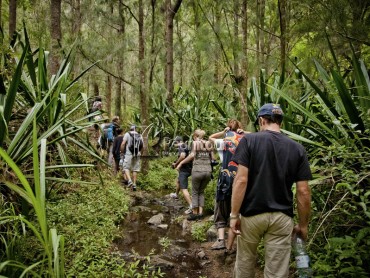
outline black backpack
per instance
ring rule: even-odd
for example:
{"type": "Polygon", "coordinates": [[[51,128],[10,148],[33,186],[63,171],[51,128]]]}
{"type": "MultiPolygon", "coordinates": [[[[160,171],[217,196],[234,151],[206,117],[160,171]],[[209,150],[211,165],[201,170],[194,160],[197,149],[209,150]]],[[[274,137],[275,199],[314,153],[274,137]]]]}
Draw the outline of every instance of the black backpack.
{"type": "Polygon", "coordinates": [[[130,137],[131,135],[131,140],[129,145],[128,148],[131,153],[134,156],[136,156],[140,153],[143,148],[143,139],[141,135],[142,134],[137,133],[133,133],[129,132],[130,137]]]}

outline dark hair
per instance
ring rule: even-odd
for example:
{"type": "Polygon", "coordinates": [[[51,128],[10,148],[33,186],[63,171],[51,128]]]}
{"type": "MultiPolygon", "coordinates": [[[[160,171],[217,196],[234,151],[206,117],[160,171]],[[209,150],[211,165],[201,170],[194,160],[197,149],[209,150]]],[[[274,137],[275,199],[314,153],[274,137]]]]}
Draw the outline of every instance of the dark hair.
{"type": "Polygon", "coordinates": [[[96,96],[95,99],[95,101],[102,101],[102,100],[101,96],[96,96]]]}
{"type": "Polygon", "coordinates": [[[283,117],[284,116],[280,115],[277,114],[273,116],[267,115],[265,115],[259,116],[267,120],[269,124],[270,123],[275,123],[279,125],[281,125],[283,118],[283,117]]]}
{"type": "Polygon", "coordinates": [[[116,132],[117,134],[121,134],[123,131],[124,130],[120,127],[118,127],[117,129],[116,127],[116,132]]]}

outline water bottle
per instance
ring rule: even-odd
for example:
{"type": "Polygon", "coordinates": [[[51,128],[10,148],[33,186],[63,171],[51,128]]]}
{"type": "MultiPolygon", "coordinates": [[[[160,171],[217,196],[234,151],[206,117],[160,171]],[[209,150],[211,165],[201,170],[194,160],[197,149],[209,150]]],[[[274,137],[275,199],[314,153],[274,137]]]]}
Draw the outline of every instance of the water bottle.
{"type": "Polygon", "coordinates": [[[308,255],[306,251],[305,244],[304,240],[298,236],[297,235],[294,239],[293,245],[296,264],[296,268],[298,273],[298,277],[301,278],[309,278],[313,277],[312,274],[312,270],[310,266],[310,260],[308,255]]]}

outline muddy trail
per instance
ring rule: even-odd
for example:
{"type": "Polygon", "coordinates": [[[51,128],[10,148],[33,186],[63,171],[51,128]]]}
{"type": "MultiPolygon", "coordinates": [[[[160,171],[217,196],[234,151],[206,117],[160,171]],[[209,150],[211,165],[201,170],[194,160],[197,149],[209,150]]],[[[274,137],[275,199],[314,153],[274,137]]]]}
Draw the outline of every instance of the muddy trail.
{"type": "Polygon", "coordinates": [[[114,242],[114,252],[118,252],[122,258],[129,262],[134,261],[138,259],[144,261],[146,257],[150,254],[150,262],[156,269],[160,267],[162,273],[166,273],[164,277],[178,277],[199,278],[197,277],[221,278],[232,277],[232,271],[235,260],[235,254],[225,255],[224,250],[211,250],[210,248],[217,237],[217,232],[213,224],[212,215],[205,216],[202,220],[192,221],[188,221],[184,212],[186,208],[181,198],[174,199],[167,195],[157,197],[152,193],[141,191],[132,192],[127,190],[134,201],[128,214],[121,225],[121,233],[122,238],[118,239],[114,242]],[[204,226],[210,227],[203,235],[207,241],[203,242],[196,241],[192,238],[191,231],[195,227],[204,226]]]}

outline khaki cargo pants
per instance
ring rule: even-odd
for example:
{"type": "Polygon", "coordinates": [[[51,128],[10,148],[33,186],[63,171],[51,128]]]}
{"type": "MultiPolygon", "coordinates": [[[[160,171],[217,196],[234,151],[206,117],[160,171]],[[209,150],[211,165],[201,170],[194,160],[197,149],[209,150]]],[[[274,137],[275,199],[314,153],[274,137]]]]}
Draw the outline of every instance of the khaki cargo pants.
{"type": "Polygon", "coordinates": [[[245,278],[254,277],[256,264],[257,252],[257,248],[261,239],[264,238],[265,256],[264,278],[269,278],[288,277],[289,273],[289,266],[291,250],[291,236],[294,224],[292,218],[280,212],[274,212],[270,213],[265,213],[249,217],[241,217],[241,235],[237,237],[237,254],[234,272],[233,275],[234,278],[245,278]]]}

